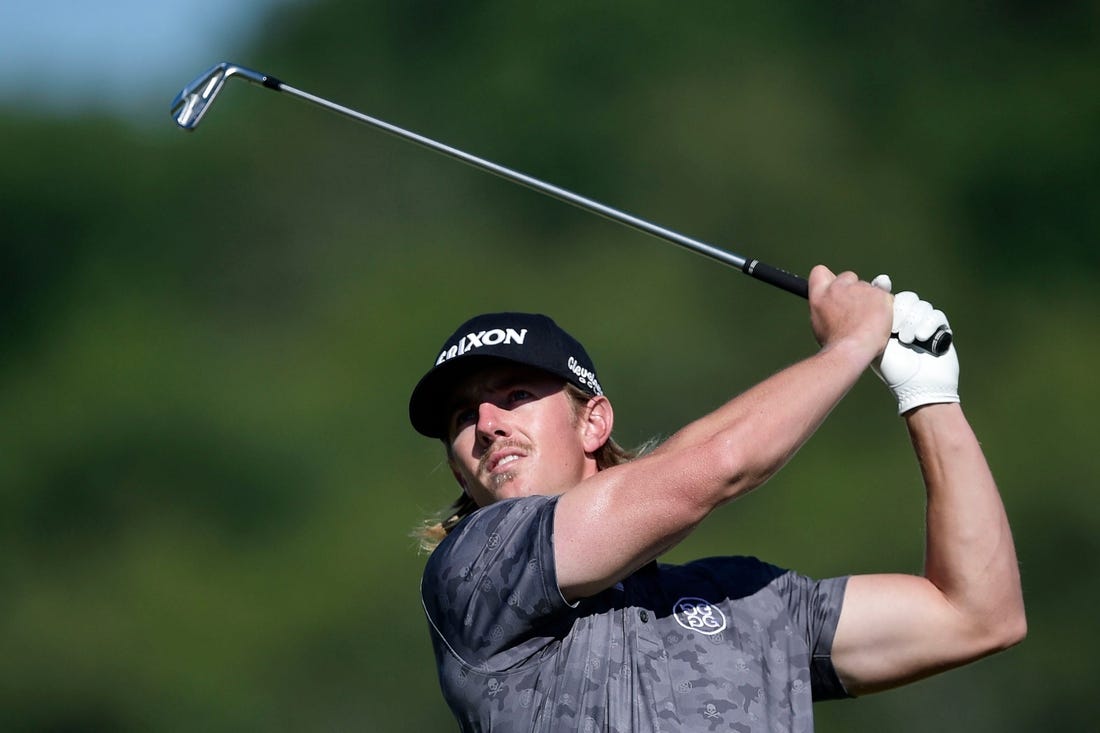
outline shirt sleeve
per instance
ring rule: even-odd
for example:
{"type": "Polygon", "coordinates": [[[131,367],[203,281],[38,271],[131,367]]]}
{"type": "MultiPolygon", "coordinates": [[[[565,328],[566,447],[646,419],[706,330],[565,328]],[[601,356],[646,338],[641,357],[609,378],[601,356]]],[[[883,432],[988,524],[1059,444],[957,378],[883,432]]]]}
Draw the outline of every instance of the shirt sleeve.
{"type": "Polygon", "coordinates": [[[466,665],[484,671],[501,671],[514,668],[541,652],[554,639],[553,620],[571,608],[557,587],[553,550],[553,518],[557,497],[540,496],[502,501],[479,510],[457,526],[431,555],[426,566],[421,589],[425,611],[434,633],[458,659],[466,665]]]}
{"type": "Polygon", "coordinates": [[[834,637],[840,614],[848,577],[840,577],[821,580],[815,580],[793,572],[787,572],[778,581],[786,586],[784,595],[787,599],[791,616],[804,635],[810,651],[810,672],[812,692],[814,701],[851,697],[839,679],[832,662],[831,652],[834,637]]]}

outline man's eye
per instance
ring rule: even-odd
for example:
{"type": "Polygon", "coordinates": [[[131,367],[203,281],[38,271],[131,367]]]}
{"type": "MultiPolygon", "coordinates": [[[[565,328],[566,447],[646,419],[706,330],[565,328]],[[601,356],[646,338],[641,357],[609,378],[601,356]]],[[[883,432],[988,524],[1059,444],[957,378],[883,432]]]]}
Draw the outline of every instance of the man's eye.
{"type": "Polygon", "coordinates": [[[527,390],[523,389],[515,389],[510,392],[508,397],[511,403],[515,403],[524,401],[534,398],[533,394],[527,390]]]}
{"type": "Polygon", "coordinates": [[[472,423],[476,420],[477,412],[472,408],[465,408],[456,411],[454,414],[453,421],[455,427],[460,428],[472,423]]]}

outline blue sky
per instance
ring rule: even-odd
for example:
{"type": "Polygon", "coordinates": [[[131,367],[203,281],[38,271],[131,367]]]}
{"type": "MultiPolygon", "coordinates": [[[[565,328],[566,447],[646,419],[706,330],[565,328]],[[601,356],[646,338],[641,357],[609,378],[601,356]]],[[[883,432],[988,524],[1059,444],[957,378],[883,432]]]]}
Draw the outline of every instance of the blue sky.
{"type": "Polygon", "coordinates": [[[248,65],[249,59],[240,57],[258,33],[263,20],[274,5],[300,0],[0,0],[0,107],[20,107],[60,114],[89,111],[108,112],[145,117],[157,101],[163,100],[163,115],[175,93],[194,77],[218,61],[229,60],[248,65]]]}

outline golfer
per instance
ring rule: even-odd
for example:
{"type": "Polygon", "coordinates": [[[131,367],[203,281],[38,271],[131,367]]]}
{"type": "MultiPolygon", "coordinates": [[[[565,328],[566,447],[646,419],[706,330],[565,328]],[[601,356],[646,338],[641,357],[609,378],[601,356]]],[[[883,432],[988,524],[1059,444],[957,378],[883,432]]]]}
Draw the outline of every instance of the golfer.
{"type": "MultiPolygon", "coordinates": [[[[462,495],[442,522],[425,530],[425,541],[434,547],[423,574],[422,593],[444,697],[464,731],[812,731],[812,700],[857,696],[910,682],[1009,647],[1025,637],[1026,624],[1013,541],[997,487],[957,398],[958,361],[953,347],[939,358],[912,345],[948,323],[944,315],[910,292],[891,296],[884,275],[870,283],[817,266],[809,277],[810,321],[821,349],[691,423],[654,449],[634,458],[613,442],[614,412],[585,349],[546,316],[509,313],[481,315],[465,323],[448,339],[411,395],[410,416],[416,431],[441,440],[462,495]],[[886,574],[814,579],[744,556],[711,557],[676,566],[656,562],[712,512],[763,483],[790,459],[869,366],[891,388],[912,440],[927,491],[926,561],[923,575],[886,574]]],[[[893,478],[886,474],[873,491],[892,491],[893,478]]]]}

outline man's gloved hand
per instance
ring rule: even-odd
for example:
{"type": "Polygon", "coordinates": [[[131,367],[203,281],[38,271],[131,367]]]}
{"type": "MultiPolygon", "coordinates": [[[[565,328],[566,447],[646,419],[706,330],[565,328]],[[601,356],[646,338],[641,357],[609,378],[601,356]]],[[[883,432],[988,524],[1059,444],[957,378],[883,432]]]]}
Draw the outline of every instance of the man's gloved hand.
{"type": "MultiPolygon", "coordinates": [[[[899,415],[922,405],[960,401],[958,395],[959,361],[953,344],[941,357],[912,344],[914,340],[927,340],[942,326],[948,326],[946,316],[914,293],[906,291],[895,295],[892,332],[897,338],[890,338],[882,356],[871,366],[897,399],[899,415]]],[[[888,276],[880,275],[871,283],[889,293],[892,286],[888,276]]]]}

